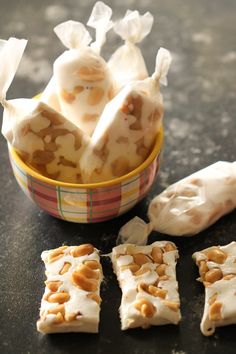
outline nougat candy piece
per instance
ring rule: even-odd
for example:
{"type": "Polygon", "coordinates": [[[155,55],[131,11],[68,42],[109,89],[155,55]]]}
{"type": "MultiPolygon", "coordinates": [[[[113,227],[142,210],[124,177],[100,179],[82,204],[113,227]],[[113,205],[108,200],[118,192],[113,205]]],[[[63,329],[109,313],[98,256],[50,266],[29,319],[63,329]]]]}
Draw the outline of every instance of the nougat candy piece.
{"type": "Polygon", "coordinates": [[[68,21],[56,26],[54,30],[62,42],[70,50],[67,50],[55,60],[53,67],[53,75],[55,80],[58,99],[62,113],[70,120],[88,134],[92,135],[98,120],[106,104],[110,101],[114,94],[112,75],[108,66],[104,59],[99,54],[102,46],[105,41],[105,34],[111,27],[111,23],[110,18],[112,13],[110,8],[104,4],[96,3],[89,21],[90,26],[95,27],[97,35],[96,41],[89,46],[92,39],[86,29],[81,23],[73,21],[68,21]],[[101,10],[105,14],[100,22],[101,10]]]}
{"type": "Polygon", "coordinates": [[[2,132],[8,141],[16,150],[26,164],[41,174],[49,178],[65,182],[76,183],[81,183],[81,176],[79,164],[80,157],[90,138],[62,115],[54,110],[44,103],[33,99],[18,99],[8,101],[4,111],[2,132]]]}
{"type": "Polygon", "coordinates": [[[221,217],[236,208],[236,162],[219,161],[171,185],[165,190],[151,201],[148,211],[148,215],[153,229],[159,232],[175,236],[184,236],[195,235],[208,227],[214,223],[221,217]]]}
{"type": "Polygon", "coordinates": [[[157,241],[150,245],[146,246],[137,246],[133,244],[123,244],[113,248],[111,257],[114,271],[117,276],[122,293],[122,298],[120,307],[121,329],[125,330],[138,327],[147,328],[153,325],[178,324],[181,318],[180,309],[180,303],[175,269],[178,252],[175,245],[171,242],[163,241],[157,241]]]}
{"type": "Polygon", "coordinates": [[[155,73],[149,78],[143,81],[134,82],[125,86],[106,106],[91,138],[90,144],[86,148],[80,162],[82,177],[84,183],[93,182],[99,182],[113,179],[124,175],[136,168],[148,157],[158,136],[161,126],[163,114],[163,101],[159,86],[159,82],[167,73],[171,60],[169,52],[161,47],[157,55],[156,66],[155,73]]]}
{"type": "Polygon", "coordinates": [[[236,324],[236,242],[234,241],[229,244],[224,246],[213,246],[194,253],[193,258],[198,266],[200,275],[199,280],[205,285],[205,301],[204,310],[201,322],[200,328],[203,335],[208,336],[214,334],[216,327],[224,326],[232,324],[236,324]]]}
{"type": "Polygon", "coordinates": [[[45,263],[47,280],[45,282],[45,291],[41,302],[40,317],[37,323],[37,328],[39,332],[46,333],[73,332],[86,332],[97,333],[99,324],[100,302],[101,302],[100,293],[100,286],[103,276],[98,251],[90,244],[84,244],[77,246],[62,246],[56,249],[42,252],[42,259],[45,263]]]}

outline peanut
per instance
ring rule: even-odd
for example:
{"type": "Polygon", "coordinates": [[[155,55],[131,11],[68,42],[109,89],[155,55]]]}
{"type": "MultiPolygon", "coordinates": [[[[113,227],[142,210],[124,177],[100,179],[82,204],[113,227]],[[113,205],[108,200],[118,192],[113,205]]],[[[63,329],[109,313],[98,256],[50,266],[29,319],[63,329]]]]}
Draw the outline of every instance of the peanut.
{"type": "Polygon", "coordinates": [[[118,177],[120,177],[124,175],[130,171],[129,160],[128,158],[124,156],[120,156],[111,163],[111,168],[113,176],[118,177]]]}
{"type": "Polygon", "coordinates": [[[88,104],[93,106],[99,104],[101,101],[104,94],[104,90],[100,87],[93,87],[90,91],[89,95],[88,96],[87,102],[88,104]]]}
{"type": "Polygon", "coordinates": [[[61,257],[62,257],[64,252],[68,247],[69,246],[62,246],[49,252],[48,256],[47,257],[46,262],[50,263],[55,261],[61,257]]]}
{"type": "Polygon", "coordinates": [[[49,302],[53,302],[53,303],[55,302],[60,304],[64,304],[62,303],[69,301],[70,297],[69,293],[65,292],[57,292],[59,293],[55,293],[49,294],[48,298],[47,296],[47,301],[49,302]]]}
{"type": "Polygon", "coordinates": [[[105,76],[105,74],[100,64],[99,65],[91,67],[82,67],[78,70],[77,74],[79,75],[80,79],[85,81],[90,82],[100,81],[104,80],[105,76]]]}
{"type": "Polygon", "coordinates": [[[139,283],[137,289],[139,291],[149,292],[148,291],[148,285],[144,283],[139,283]]]}
{"type": "Polygon", "coordinates": [[[166,264],[159,264],[161,265],[157,266],[156,271],[159,276],[160,277],[165,275],[166,268],[166,264]]]}
{"type": "Polygon", "coordinates": [[[153,317],[154,314],[156,309],[152,303],[145,299],[138,299],[134,305],[134,306],[139,312],[140,310],[141,315],[144,317],[150,318],[153,317]]]}
{"type": "Polygon", "coordinates": [[[137,253],[132,255],[134,260],[134,263],[141,266],[144,264],[152,262],[151,261],[151,259],[146,255],[142,253],[137,253]]]}
{"type": "Polygon", "coordinates": [[[76,98],[74,92],[70,92],[65,90],[62,90],[60,93],[61,98],[69,104],[71,104],[75,99],[76,98]]]}
{"type": "Polygon", "coordinates": [[[217,297],[218,294],[216,293],[214,294],[210,297],[208,301],[209,305],[211,305],[216,301],[217,297]]]}
{"type": "Polygon", "coordinates": [[[141,156],[145,159],[148,153],[149,149],[145,146],[144,141],[144,137],[143,137],[136,142],[137,150],[136,148],[136,153],[141,156]]]}
{"type": "Polygon", "coordinates": [[[201,262],[200,260],[199,267],[199,272],[202,278],[203,280],[205,276],[205,275],[208,271],[210,269],[208,269],[206,261],[202,260],[201,262]]]}
{"type": "Polygon", "coordinates": [[[61,312],[58,312],[56,315],[55,320],[54,318],[54,323],[59,324],[63,322],[64,321],[63,314],[62,316],[61,312]]]}
{"type": "Polygon", "coordinates": [[[79,85],[77,86],[75,86],[73,90],[73,93],[76,95],[80,93],[84,90],[84,87],[79,85]]]}
{"type": "Polygon", "coordinates": [[[41,164],[45,165],[53,161],[55,157],[53,151],[47,151],[39,150],[35,150],[32,155],[32,158],[31,163],[36,164],[41,164]]]}
{"type": "Polygon", "coordinates": [[[101,269],[101,266],[98,261],[94,260],[87,260],[82,263],[84,264],[91,269],[96,270],[101,269]]]}
{"type": "Polygon", "coordinates": [[[222,318],[221,311],[222,307],[222,303],[218,302],[214,302],[210,307],[209,312],[209,318],[211,321],[215,321],[223,319],[222,318]]]}
{"type": "Polygon", "coordinates": [[[157,247],[153,247],[151,254],[151,256],[153,260],[155,263],[159,263],[159,264],[163,263],[163,253],[161,249],[162,248],[157,247]]]}
{"type": "Polygon", "coordinates": [[[80,257],[85,255],[89,255],[93,253],[94,251],[94,247],[90,244],[81,244],[83,245],[73,247],[71,251],[70,250],[70,254],[74,257],[80,257]]]}
{"type": "Polygon", "coordinates": [[[175,245],[171,243],[167,243],[164,247],[164,249],[167,253],[168,252],[176,250],[176,249],[175,245]]]}
{"type": "Polygon", "coordinates": [[[66,313],[65,315],[65,319],[68,323],[69,322],[76,320],[76,316],[79,314],[73,313],[66,313]]]}
{"type": "Polygon", "coordinates": [[[83,290],[90,292],[94,292],[98,289],[98,285],[96,280],[94,279],[88,279],[79,272],[78,271],[74,271],[72,274],[72,282],[77,286],[83,290]]]}
{"type": "Polygon", "coordinates": [[[129,269],[132,273],[136,273],[140,268],[140,266],[136,264],[132,264],[134,263],[127,265],[120,266],[122,267],[120,268],[122,272],[123,271],[129,269]]]}
{"type": "Polygon", "coordinates": [[[222,271],[218,268],[213,268],[209,270],[205,275],[205,281],[208,282],[213,283],[221,279],[222,279],[223,276],[222,271]]]}
{"type": "Polygon", "coordinates": [[[159,288],[156,287],[152,285],[149,285],[148,290],[149,294],[150,294],[155,297],[159,297],[160,298],[165,299],[165,298],[167,294],[167,290],[166,290],[159,288]]]}
{"type": "Polygon", "coordinates": [[[96,121],[98,119],[99,115],[97,114],[86,113],[82,116],[82,120],[87,122],[88,121],[96,121]]]}
{"type": "Polygon", "coordinates": [[[91,294],[87,294],[87,298],[88,298],[96,302],[97,302],[97,303],[99,306],[102,300],[100,296],[98,294],[94,293],[89,293],[91,294]]]}
{"type": "Polygon", "coordinates": [[[46,281],[45,283],[47,287],[48,287],[51,292],[55,292],[58,291],[59,286],[63,283],[60,281],[46,281]]]}
{"type": "Polygon", "coordinates": [[[68,166],[71,167],[75,168],[77,167],[76,163],[73,162],[67,159],[66,159],[62,156],[60,156],[59,159],[58,165],[68,166]]]}
{"type": "MultiPolygon", "coordinates": [[[[45,143],[45,151],[48,151],[55,152],[57,149],[58,148],[56,143],[52,142],[48,142],[50,143],[45,143]]],[[[44,140],[45,142],[45,137],[44,140]]]]}
{"type": "Polygon", "coordinates": [[[141,268],[136,272],[134,274],[135,276],[139,276],[144,274],[151,271],[150,270],[150,269],[146,267],[144,269],[143,267],[141,268]]]}
{"type": "Polygon", "coordinates": [[[50,309],[48,309],[48,313],[50,314],[54,314],[61,313],[64,317],[65,311],[65,309],[64,304],[60,304],[62,305],[59,305],[50,309]]]}
{"type": "Polygon", "coordinates": [[[163,302],[165,306],[166,306],[171,310],[175,311],[176,312],[179,310],[180,304],[177,302],[170,301],[166,300],[163,301],[163,302]]]}
{"type": "Polygon", "coordinates": [[[212,261],[219,264],[223,264],[225,261],[227,257],[227,256],[223,251],[218,248],[214,248],[216,249],[209,250],[206,254],[209,261],[212,261]]]}
{"type": "Polygon", "coordinates": [[[67,262],[65,262],[62,268],[59,273],[61,275],[66,274],[64,273],[68,272],[69,268],[71,267],[71,263],[67,262]]]}
{"type": "Polygon", "coordinates": [[[78,272],[86,278],[91,279],[98,279],[99,277],[99,272],[96,270],[91,269],[91,268],[84,264],[80,266],[75,270],[78,272]]]}
{"type": "Polygon", "coordinates": [[[123,136],[119,136],[116,140],[117,143],[121,143],[128,144],[129,140],[128,137],[123,136]]]}

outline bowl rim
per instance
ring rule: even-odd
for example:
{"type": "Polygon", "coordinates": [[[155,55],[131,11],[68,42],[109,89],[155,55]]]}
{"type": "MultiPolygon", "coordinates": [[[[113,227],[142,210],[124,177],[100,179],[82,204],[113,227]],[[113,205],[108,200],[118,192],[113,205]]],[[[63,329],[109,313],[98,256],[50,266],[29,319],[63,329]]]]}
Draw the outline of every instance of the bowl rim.
{"type": "Polygon", "coordinates": [[[59,187],[86,189],[90,189],[108,187],[121,183],[129,179],[138,174],[146,168],[153,161],[156,156],[160,154],[161,149],[163,142],[163,124],[161,127],[157,135],[155,143],[151,153],[145,161],[135,169],[128,173],[120,177],[110,180],[102,182],[86,184],[82,184],[64,182],[51,179],[44,176],[40,174],[36,171],[31,168],[26,164],[24,163],[14,148],[8,143],[8,148],[12,158],[17,164],[22,169],[29,175],[34,178],[39,180],[44,183],[59,187]]]}

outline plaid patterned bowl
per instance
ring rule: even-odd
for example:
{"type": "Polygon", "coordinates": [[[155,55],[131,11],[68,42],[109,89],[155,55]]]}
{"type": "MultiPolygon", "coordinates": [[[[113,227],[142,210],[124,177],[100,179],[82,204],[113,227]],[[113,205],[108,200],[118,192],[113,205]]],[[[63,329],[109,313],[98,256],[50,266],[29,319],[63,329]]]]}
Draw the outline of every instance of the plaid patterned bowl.
{"type": "Polygon", "coordinates": [[[48,213],[58,218],[68,221],[79,223],[92,223],[104,221],[118,216],[128,211],[144,197],[148,192],[154,181],[159,169],[160,155],[163,139],[163,130],[161,130],[157,137],[154,148],[148,158],[137,168],[131,172],[121,177],[105,182],[90,184],[74,184],[61,182],[47,178],[34,171],[23,162],[13,148],[9,145],[9,154],[13,172],[18,183],[26,195],[42,209],[48,213]]]}

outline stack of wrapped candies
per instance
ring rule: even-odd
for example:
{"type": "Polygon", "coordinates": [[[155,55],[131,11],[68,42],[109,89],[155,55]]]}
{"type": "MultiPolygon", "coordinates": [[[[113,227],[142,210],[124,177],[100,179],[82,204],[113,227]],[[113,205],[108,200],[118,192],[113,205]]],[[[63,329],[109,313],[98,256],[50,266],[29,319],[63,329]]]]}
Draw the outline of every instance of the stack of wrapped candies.
{"type": "Polygon", "coordinates": [[[123,19],[113,22],[111,8],[101,2],[97,2],[86,25],[95,29],[96,37],[94,42],[83,23],[72,21],[65,22],[53,28],[56,34],[67,49],[53,63],[53,75],[40,98],[6,100],[6,94],[15,74],[25,48],[27,40],[11,38],[7,41],[0,41],[0,101],[4,108],[2,133],[27,165],[41,174],[55,180],[72,183],[94,183],[110,180],[128,173],[140,165],[147,158],[151,151],[161,128],[163,113],[163,100],[160,91],[160,84],[167,84],[166,76],[171,62],[171,55],[166,49],[160,48],[157,53],[154,73],[149,77],[142,54],[136,44],[142,41],[150,32],[153,22],[153,16],[148,12],[141,16],[138,11],[128,10],[123,19]],[[116,50],[107,62],[99,55],[106,38],[107,32],[112,29],[124,40],[124,44],[116,50]]]}

